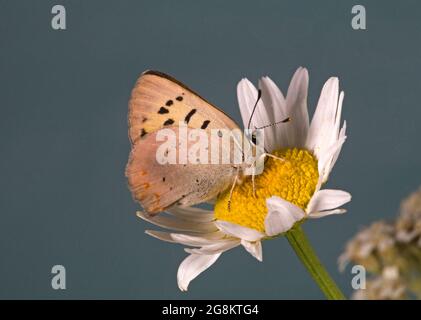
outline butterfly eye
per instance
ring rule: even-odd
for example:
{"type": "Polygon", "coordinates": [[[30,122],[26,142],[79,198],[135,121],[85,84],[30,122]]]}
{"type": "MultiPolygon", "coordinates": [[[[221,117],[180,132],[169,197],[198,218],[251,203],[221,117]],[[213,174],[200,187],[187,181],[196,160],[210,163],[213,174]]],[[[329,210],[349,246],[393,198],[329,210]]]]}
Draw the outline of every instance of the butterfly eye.
{"type": "Polygon", "coordinates": [[[256,136],[256,132],[253,132],[251,136],[251,140],[254,145],[256,145],[257,140],[256,136]]]}

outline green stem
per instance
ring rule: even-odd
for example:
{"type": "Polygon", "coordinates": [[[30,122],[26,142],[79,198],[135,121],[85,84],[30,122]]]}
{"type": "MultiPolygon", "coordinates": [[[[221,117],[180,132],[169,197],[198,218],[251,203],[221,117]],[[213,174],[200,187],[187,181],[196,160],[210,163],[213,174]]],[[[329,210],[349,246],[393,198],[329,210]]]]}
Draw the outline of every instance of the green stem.
{"type": "Polygon", "coordinates": [[[329,300],[345,300],[346,298],[337,286],[324,267],[321,263],[310,244],[301,227],[302,226],[296,226],[285,234],[290,244],[299,258],[322,291],[329,300]]]}

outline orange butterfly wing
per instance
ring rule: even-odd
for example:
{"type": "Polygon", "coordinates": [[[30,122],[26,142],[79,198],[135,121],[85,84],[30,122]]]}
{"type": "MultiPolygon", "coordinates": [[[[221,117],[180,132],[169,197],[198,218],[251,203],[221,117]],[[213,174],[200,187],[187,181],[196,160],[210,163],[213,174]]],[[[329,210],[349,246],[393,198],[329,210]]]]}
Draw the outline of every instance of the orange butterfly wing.
{"type": "Polygon", "coordinates": [[[156,141],[156,132],[163,128],[170,128],[177,132],[179,121],[183,121],[189,128],[196,129],[200,128],[208,132],[212,129],[238,129],[238,125],[223,112],[206,101],[193,91],[170,76],[154,71],[147,71],[141,75],[134,87],[129,105],[129,137],[133,145],[126,171],[130,189],[134,198],[139,201],[147,212],[153,214],[164,210],[173,205],[179,205],[190,206],[213,198],[228,187],[236,173],[236,168],[231,164],[169,164],[163,165],[157,163],[155,156],[160,143],[156,141]]]}
{"type": "Polygon", "coordinates": [[[130,141],[134,144],[138,139],[143,137],[147,134],[155,131],[166,126],[177,125],[179,121],[185,121],[189,128],[203,128],[207,130],[214,128],[226,128],[231,129],[238,128],[237,124],[228,116],[222,111],[208,102],[186,86],[170,76],[156,71],[146,71],[138,79],[133,90],[129,104],[129,112],[128,117],[130,141]]]}
{"type": "MultiPolygon", "coordinates": [[[[156,132],[153,132],[138,140],[134,146],[131,152],[126,170],[129,186],[135,199],[140,202],[146,211],[151,214],[162,211],[174,205],[189,206],[212,199],[218,195],[218,193],[226,189],[232,182],[237,170],[232,164],[208,164],[194,163],[182,164],[178,163],[174,164],[161,164],[156,161],[156,153],[162,142],[156,140],[156,132]]],[[[177,127],[172,127],[167,128],[172,130],[177,136],[177,141],[182,144],[191,145],[193,144],[177,133],[177,127]]],[[[183,147],[179,147],[178,151],[183,147]]]]}

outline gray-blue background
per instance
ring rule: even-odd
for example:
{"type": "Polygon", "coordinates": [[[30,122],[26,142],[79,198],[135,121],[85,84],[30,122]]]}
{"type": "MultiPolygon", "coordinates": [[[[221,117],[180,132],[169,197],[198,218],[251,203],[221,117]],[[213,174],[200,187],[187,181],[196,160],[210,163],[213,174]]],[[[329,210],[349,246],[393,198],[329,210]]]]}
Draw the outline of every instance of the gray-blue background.
{"type": "Polygon", "coordinates": [[[345,93],[344,116],[349,125],[348,140],[328,186],[347,189],[354,195],[347,214],[308,222],[305,228],[322,260],[346,293],[351,294],[349,269],[344,275],[337,272],[336,260],[347,240],[362,226],[376,219],[393,217],[401,199],[421,183],[420,118],[421,114],[419,73],[421,54],[419,39],[421,24],[419,2],[414,1],[142,1],[1,1],[0,6],[0,298],[324,298],[283,238],[264,243],[264,262],[260,263],[239,248],[224,254],[216,264],[192,283],[189,292],[181,294],[176,284],[177,267],[185,256],[181,246],[171,245],[146,236],[144,230],[151,227],[134,216],[139,205],[134,203],[126,186],[124,170],[129,150],[126,117],[130,91],[139,73],[151,67],[173,75],[192,87],[239,121],[235,87],[240,78],[247,77],[255,82],[261,75],[270,75],[285,91],[291,75],[299,65],[307,66],[310,73],[310,109],[313,110],[323,83],[331,75],[338,75],[345,93]],[[50,286],[51,266],[62,263],[67,269],[67,291],[53,291],[50,286]],[[350,27],[351,9],[354,4],[365,4],[367,11],[367,31],[355,31],[350,27]],[[53,4],[64,4],[67,10],[67,31],[53,31],[50,25],[53,4]]]}

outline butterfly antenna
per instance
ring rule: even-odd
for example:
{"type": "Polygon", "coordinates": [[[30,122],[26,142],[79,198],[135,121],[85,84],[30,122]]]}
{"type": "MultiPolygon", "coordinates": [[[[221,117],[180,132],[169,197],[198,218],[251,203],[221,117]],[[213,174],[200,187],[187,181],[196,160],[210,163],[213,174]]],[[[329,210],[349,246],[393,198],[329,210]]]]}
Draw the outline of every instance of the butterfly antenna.
{"type": "Polygon", "coordinates": [[[259,101],[261,98],[262,93],[261,89],[258,89],[258,96],[254,106],[251,114],[249,119],[247,128],[250,129],[251,122],[259,101]]]}
{"type": "Polygon", "coordinates": [[[292,118],[288,117],[284,119],[283,120],[272,123],[261,127],[257,127],[254,129],[262,129],[276,125],[282,123],[286,123],[291,121],[291,119],[292,118]]]}

